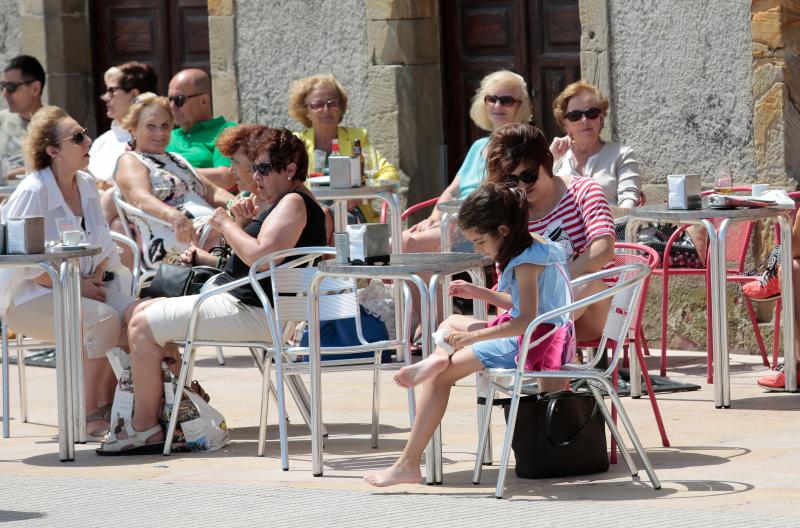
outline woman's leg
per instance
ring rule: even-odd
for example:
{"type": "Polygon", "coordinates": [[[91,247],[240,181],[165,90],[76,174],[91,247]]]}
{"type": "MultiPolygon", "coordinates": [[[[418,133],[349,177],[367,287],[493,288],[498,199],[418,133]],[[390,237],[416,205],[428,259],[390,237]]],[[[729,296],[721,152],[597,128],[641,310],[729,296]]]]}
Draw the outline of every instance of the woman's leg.
{"type": "Polygon", "coordinates": [[[374,486],[381,487],[402,483],[417,483],[421,477],[419,466],[422,454],[446,410],[451,389],[454,383],[468,375],[482,369],[483,365],[476,357],[469,346],[456,352],[450,359],[449,365],[424,385],[424,389],[417,406],[417,412],[407,444],[397,461],[390,467],[382,471],[365,476],[365,481],[374,486]]]}
{"type": "MultiPolygon", "coordinates": [[[[573,319],[575,323],[576,337],[577,341],[585,341],[596,340],[602,335],[611,305],[611,299],[606,299],[579,310],[573,311],[573,319]]],[[[608,287],[603,281],[598,280],[574,289],[574,296],[576,301],[606,290],[608,287]]]]}

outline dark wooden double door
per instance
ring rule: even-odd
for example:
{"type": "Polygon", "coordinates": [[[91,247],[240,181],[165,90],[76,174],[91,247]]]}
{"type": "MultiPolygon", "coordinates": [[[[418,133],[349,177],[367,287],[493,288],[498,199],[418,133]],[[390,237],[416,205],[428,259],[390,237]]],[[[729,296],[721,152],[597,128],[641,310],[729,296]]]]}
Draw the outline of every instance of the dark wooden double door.
{"type": "MultiPolygon", "coordinates": [[[[98,98],[104,91],[103,73],[110,67],[134,60],[150,64],[158,72],[158,92],[165,95],[170,78],[178,71],[187,68],[209,69],[208,0],[92,0],[91,5],[94,56],[93,63],[95,94],[98,98]]],[[[99,131],[107,130],[109,124],[104,105],[98,104],[97,123],[99,131]]]]}
{"type": "Polygon", "coordinates": [[[506,69],[517,72],[526,79],[532,98],[535,122],[550,138],[562,133],[552,116],[552,101],[566,85],[580,79],[580,24],[577,0],[442,0],[441,12],[443,36],[445,138],[448,148],[448,177],[453,177],[472,142],[486,133],[476,127],[469,118],[470,102],[484,76],[496,70],[506,69]]]}

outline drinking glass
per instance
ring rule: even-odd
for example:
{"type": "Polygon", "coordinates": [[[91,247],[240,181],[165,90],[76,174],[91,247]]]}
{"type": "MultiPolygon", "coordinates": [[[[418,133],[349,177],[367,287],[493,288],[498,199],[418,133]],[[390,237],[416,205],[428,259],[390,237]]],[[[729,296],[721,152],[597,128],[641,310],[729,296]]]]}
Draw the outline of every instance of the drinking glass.
{"type": "Polygon", "coordinates": [[[729,167],[723,165],[723,166],[718,167],[715,173],[714,184],[714,191],[719,194],[728,195],[733,194],[733,184],[732,175],[729,167]]]}
{"type": "Polygon", "coordinates": [[[377,154],[373,146],[367,146],[362,148],[362,153],[364,157],[364,161],[366,185],[370,186],[375,184],[374,178],[378,168],[377,154]]]}

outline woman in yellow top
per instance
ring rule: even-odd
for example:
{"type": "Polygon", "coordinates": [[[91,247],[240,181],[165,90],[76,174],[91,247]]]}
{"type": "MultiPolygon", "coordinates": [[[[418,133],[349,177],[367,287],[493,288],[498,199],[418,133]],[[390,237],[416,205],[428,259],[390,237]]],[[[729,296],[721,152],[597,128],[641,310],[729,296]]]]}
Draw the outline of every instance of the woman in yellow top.
{"type": "MultiPolygon", "coordinates": [[[[399,174],[396,168],[390,163],[371,145],[365,129],[339,126],[347,109],[348,96],[346,91],[332,74],[321,74],[299,79],[293,83],[289,95],[289,115],[307,128],[296,134],[305,144],[309,160],[309,173],[322,171],[321,161],[332,152],[332,140],[337,138],[341,154],[347,156],[353,155],[353,143],[357,138],[365,152],[372,147],[376,169],[374,178],[383,182],[399,182],[399,174]]],[[[362,204],[359,208],[366,220],[372,222],[377,221],[378,215],[370,205],[362,204]]]]}

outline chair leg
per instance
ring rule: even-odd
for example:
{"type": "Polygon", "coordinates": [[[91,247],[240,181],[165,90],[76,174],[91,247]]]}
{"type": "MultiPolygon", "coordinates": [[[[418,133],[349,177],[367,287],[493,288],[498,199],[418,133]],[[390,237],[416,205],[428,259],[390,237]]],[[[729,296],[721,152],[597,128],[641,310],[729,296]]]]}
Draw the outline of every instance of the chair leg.
{"type": "Polygon", "coordinates": [[[774,322],[773,350],[772,361],[772,369],[776,369],[777,367],[780,349],[780,330],[781,320],[782,300],[778,298],[775,309],[774,322]]]}
{"type": "Polygon", "coordinates": [[[20,409],[21,421],[26,424],[28,420],[27,389],[27,385],[25,359],[25,352],[22,348],[18,348],[17,351],[18,372],[20,401],[20,409]]]}
{"type": "Polygon", "coordinates": [[[666,270],[662,276],[662,308],[661,331],[661,355],[660,374],[662,377],[666,376],[667,352],[667,318],[668,306],[669,284],[669,275],[666,270]]]}
{"type": "Polygon", "coordinates": [[[769,361],[761,332],[758,323],[755,311],[753,307],[752,302],[749,298],[745,296],[744,301],[753,327],[757,342],[764,366],[769,367],[769,361]]]}
{"type": "MultiPolygon", "coordinates": [[[[279,356],[275,356],[277,400],[279,435],[280,442],[281,462],[283,471],[288,471],[289,467],[288,456],[288,433],[286,421],[285,396],[285,392],[284,388],[287,381],[283,371],[284,366],[283,361],[279,356]]],[[[310,419],[306,423],[310,423],[310,419]]]]}
{"type": "Polygon", "coordinates": [[[473,474],[473,484],[478,485],[480,481],[484,459],[484,454],[487,449],[490,432],[489,423],[490,425],[495,390],[494,387],[490,387],[486,399],[486,403],[483,405],[484,409],[479,414],[480,418],[479,439],[473,474]]]}
{"type": "MultiPolygon", "coordinates": [[[[617,445],[614,434],[611,437],[610,447],[609,464],[618,464],[617,451],[617,445]]],[[[618,387],[618,369],[615,369],[612,374],[612,382],[616,390],[618,387]]],[[[616,408],[612,403],[611,410],[611,419],[616,426],[617,420],[617,413],[616,408]]]]}
{"type": "Polygon", "coordinates": [[[606,406],[602,395],[597,388],[592,384],[590,380],[587,380],[587,384],[591,391],[607,425],[611,434],[612,439],[615,440],[619,447],[619,449],[632,477],[638,476],[638,470],[625,444],[613,419],[606,406]]]}
{"type": "Polygon", "coordinates": [[[519,384],[516,379],[514,385],[514,392],[512,398],[508,417],[508,421],[502,449],[501,458],[495,493],[495,497],[499,499],[503,499],[505,481],[507,472],[514,432],[516,419],[518,414],[520,394],[519,393],[519,384]]]}
{"type": "Polygon", "coordinates": [[[380,389],[381,367],[382,351],[376,351],[376,357],[373,372],[373,387],[372,410],[372,421],[371,442],[371,446],[373,449],[378,447],[379,429],[380,399],[380,389]]]}
{"type": "Polygon", "coordinates": [[[9,399],[9,365],[8,334],[7,336],[8,329],[5,321],[0,321],[0,332],[2,339],[2,395],[3,405],[2,409],[3,433],[3,438],[9,438],[10,434],[9,399]]]}
{"type": "Polygon", "coordinates": [[[642,366],[641,371],[643,376],[654,415],[661,437],[663,447],[669,447],[670,445],[665,429],[654,391],[652,385],[651,379],[646,365],[644,359],[640,346],[636,342],[635,349],[640,365],[642,366]]]}
{"type": "Polygon", "coordinates": [[[225,360],[222,347],[217,345],[216,349],[218,364],[221,365],[225,365],[225,360]]]}
{"type": "Polygon", "coordinates": [[[269,389],[271,384],[270,369],[270,360],[268,356],[263,363],[262,382],[261,407],[259,431],[258,457],[264,456],[268,419],[269,397],[269,389]]]}
{"type": "MultiPolygon", "coordinates": [[[[622,404],[618,395],[609,381],[600,375],[595,378],[602,383],[606,389],[611,399],[618,409],[620,419],[627,432],[629,437],[641,459],[647,473],[655,490],[660,489],[661,485],[650,460],[640,441],[636,432],[622,404]]],[[[623,446],[622,441],[619,446],[623,446]]]]}
{"type": "Polygon", "coordinates": [[[638,338],[643,348],[645,357],[651,355],[646,337],[642,325],[637,330],[638,338]]]}

